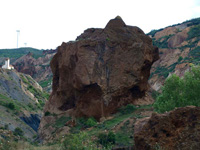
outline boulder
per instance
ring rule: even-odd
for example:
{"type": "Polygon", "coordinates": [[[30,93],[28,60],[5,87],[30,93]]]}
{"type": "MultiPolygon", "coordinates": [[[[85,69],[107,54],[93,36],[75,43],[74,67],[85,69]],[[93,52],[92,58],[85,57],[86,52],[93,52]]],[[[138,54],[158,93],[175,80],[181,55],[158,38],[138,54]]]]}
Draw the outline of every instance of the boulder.
{"type": "Polygon", "coordinates": [[[152,150],[156,149],[177,150],[187,150],[192,149],[190,150],[195,150],[199,149],[200,145],[200,107],[199,107],[190,106],[182,108],[178,108],[172,111],[162,114],[153,113],[151,117],[142,119],[137,121],[135,124],[134,131],[135,149],[138,150],[152,150]]]}
{"type": "Polygon", "coordinates": [[[53,74],[53,90],[50,97],[50,100],[46,103],[44,111],[48,111],[52,113],[61,113],[72,109],[73,110],[71,115],[77,117],[94,117],[98,120],[102,117],[106,117],[113,113],[115,113],[118,108],[124,105],[131,103],[136,104],[137,100],[140,99],[140,104],[143,98],[147,100],[148,95],[146,93],[149,87],[148,82],[148,77],[149,79],[151,65],[159,58],[158,48],[152,45],[152,41],[140,28],[126,25],[120,17],[116,17],[115,19],[110,20],[104,29],[97,29],[93,28],[85,30],[84,33],[77,37],[76,41],[66,43],[62,43],[62,45],[57,48],[57,52],[50,63],[53,74]]]}

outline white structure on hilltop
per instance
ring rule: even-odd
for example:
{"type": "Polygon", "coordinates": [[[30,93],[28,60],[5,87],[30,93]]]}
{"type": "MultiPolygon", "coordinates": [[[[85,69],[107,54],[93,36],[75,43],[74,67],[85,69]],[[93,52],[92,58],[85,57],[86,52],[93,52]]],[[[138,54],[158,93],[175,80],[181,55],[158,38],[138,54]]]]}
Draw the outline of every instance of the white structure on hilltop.
{"type": "Polygon", "coordinates": [[[6,64],[2,66],[2,68],[7,69],[13,69],[15,68],[11,65],[10,64],[10,59],[8,58],[6,58],[5,63],[6,64]]]}

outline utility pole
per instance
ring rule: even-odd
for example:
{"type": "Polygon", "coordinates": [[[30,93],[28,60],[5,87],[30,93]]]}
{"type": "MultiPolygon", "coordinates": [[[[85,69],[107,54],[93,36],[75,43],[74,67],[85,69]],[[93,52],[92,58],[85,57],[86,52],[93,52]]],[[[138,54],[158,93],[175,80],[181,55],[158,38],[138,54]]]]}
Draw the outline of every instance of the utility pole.
{"type": "Polygon", "coordinates": [[[19,36],[20,30],[16,30],[17,34],[17,49],[18,47],[18,42],[19,38],[18,40],[19,36]]]}

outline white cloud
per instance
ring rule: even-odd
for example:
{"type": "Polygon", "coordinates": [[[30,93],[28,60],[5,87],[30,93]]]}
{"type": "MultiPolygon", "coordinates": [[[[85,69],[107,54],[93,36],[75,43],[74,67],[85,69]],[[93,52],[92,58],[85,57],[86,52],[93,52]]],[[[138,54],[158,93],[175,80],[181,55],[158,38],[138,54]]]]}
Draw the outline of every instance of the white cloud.
{"type": "Polygon", "coordinates": [[[199,0],[169,0],[165,1],[157,0],[123,0],[125,1],[117,0],[103,0],[99,1],[91,0],[52,0],[0,0],[0,48],[16,48],[17,36],[16,30],[20,29],[20,35],[19,40],[20,46],[24,46],[24,43],[27,43],[27,46],[43,49],[51,48],[55,48],[61,44],[64,41],[74,40],[79,35],[86,29],[92,27],[99,28],[103,28],[109,20],[118,15],[120,15],[128,25],[138,26],[146,32],[148,32],[152,29],[158,29],[170,25],[182,22],[189,19],[200,16],[200,5],[199,0]]]}

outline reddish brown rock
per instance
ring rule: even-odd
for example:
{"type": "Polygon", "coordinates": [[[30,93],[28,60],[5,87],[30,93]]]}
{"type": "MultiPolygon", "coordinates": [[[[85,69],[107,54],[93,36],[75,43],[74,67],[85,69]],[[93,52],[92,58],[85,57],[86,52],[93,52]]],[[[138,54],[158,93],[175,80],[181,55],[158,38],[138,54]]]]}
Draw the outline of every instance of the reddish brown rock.
{"type": "Polygon", "coordinates": [[[188,106],[189,107],[179,108],[173,111],[163,114],[158,114],[154,113],[150,118],[145,118],[140,120],[136,122],[135,127],[134,140],[135,138],[135,149],[138,150],[153,150],[157,148],[155,147],[168,150],[188,150],[190,149],[195,150],[199,149],[200,145],[200,107],[188,106]]]}
{"type": "Polygon", "coordinates": [[[53,113],[61,113],[70,109],[73,109],[71,116],[82,117],[80,116],[90,117],[92,116],[99,120],[101,117],[105,117],[115,112],[120,107],[127,104],[136,102],[137,99],[145,97],[148,86],[148,79],[150,72],[151,65],[159,58],[158,53],[158,49],[152,45],[152,40],[140,29],[138,27],[128,26],[119,17],[109,21],[109,22],[104,29],[88,29],[73,42],[64,43],[58,47],[57,53],[53,58],[51,62],[51,67],[53,74],[53,91],[48,102],[45,106],[45,111],[49,111],[53,113]]]}
{"type": "Polygon", "coordinates": [[[29,52],[28,54],[21,57],[15,61],[13,65],[14,65],[15,69],[19,72],[20,72],[31,75],[37,82],[38,80],[38,82],[47,78],[47,76],[51,75],[51,70],[49,64],[52,57],[54,56],[55,52],[54,50],[54,53],[51,53],[49,54],[46,52],[44,57],[40,57],[36,59],[32,56],[33,54],[29,52]]]}
{"type": "Polygon", "coordinates": [[[183,31],[176,34],[170,38],[169,37],[168,43],[168,47],[171,48],[175,48],[182,45],[179,45],[182,43],[187,39],[189,30],[191,28],[187,28],[183,30],[183,31]]]}
{"type": "MultiPolygon", "coordinates": [[[[15,69],[19,72],[20,72],[31,75],[37,82],[46,81],[47,81],[51,80],[52,76],[52,74],[50,66],[50,61],[56,52],[55,50],[48,50],[44,51],[43,52],[43,57],[41,57],[37,58],[37,59],[32,56],[33,54],[29,52],[28,54],[23,56],[16,60],[13,64],[15,69]]],[[[44,87],[44,90],[50,92],[51,88],[48,87],[52,85],[47,85],[47,87],[44,87]]]]}
{"type": "Polygon", "coordinates": [[[159,32],[158,31],[155,35],[156,40],[157,40],[163,37],[163,36],[167,36],[172,35],[177,33],[178,31],[176,27],[168,27],[164,29],[159,32]]]}
{"type": "Polygon", "coordinates": [[[13,64],[15,68],[18,72],[22,72],[23,73],[28,74],[33,77],[34,77],[34,76],[36,73],[36,69],[35,65],[36,59],[32,57],[33,54],[29,52],[27,55],[25,55],[20,58],[13,64]]]}
{"type": "Polygon", "coordinates": [[[195,37],[188,36],[191,35],[192,28],[196,26],[189,21],[187,21],[180,24],[174,25],[173,26],[158,30],[155,34],[150,34],[152,38],[155,45],[159,47],[160,59],[153,64],[151,70],[151,77],[149,80],[150,85],[152,89],[156,91],[161,92],[161,88],[164,84],[166,78],[170,76],[171,74],[175,74],[181,77],[192,67],[190,66],[180,67],[181,64],[190,63],[196,64],[197,52],[197,50],[195,53],[195,49],[197,49],[200,44],[198,37],[194,36],[195,37]]]}

